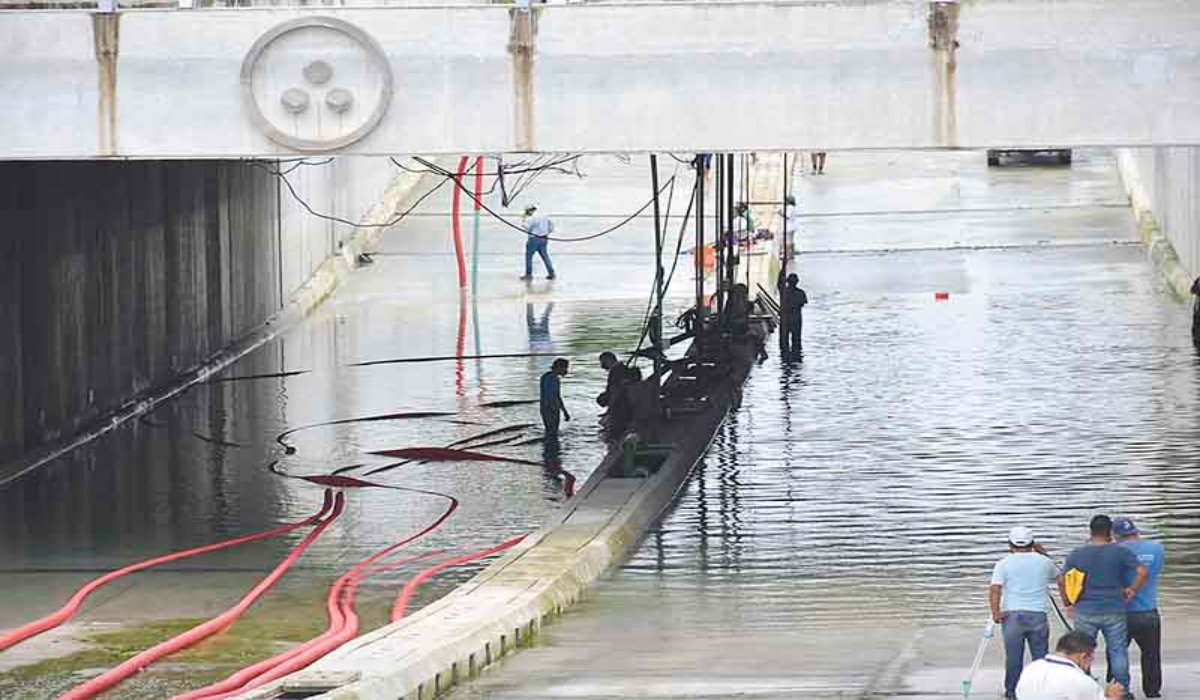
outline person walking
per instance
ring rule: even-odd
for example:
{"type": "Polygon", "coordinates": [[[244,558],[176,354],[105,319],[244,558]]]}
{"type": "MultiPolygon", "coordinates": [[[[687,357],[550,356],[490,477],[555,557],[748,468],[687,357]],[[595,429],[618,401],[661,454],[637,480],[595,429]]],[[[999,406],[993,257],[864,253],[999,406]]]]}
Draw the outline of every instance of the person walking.
{"type": "Polygon", "coordinates": [[[824,151],[812,151],[810,155],[811,160],[812,174],[816,175],[823,174],[827,153],[824,151]]]}
{"type": "Polygon", "coordinates": [[[520,279],[528,281],[532,279],[532,261],[535,253],[540,257],[546,269],[548,280],[554,280],[556,276],[548,251],[549,236],[554,232],[553,222],[546,216],[537,214],[537,208],[534,204],[525,208],[525,217],[522,223],[522,227],[527,234],[525,253],[525,275],[520,279]]]}
{"type": "Polygon", "coordinates": [[[1093,516],[1089,524],[1090,538],[1087,543],[1073,551],[1068,557],[1058,578],[1060,592],[1069,612],[1074,611],[1076,630],[1095,637],[1103,633],[1110,672],[1114,680],[1125,688],[1127,693],[1130,686],[1130,674],[1127,649],[1128,632],[1125,606],[1144,585],[1148,576],[1148,570],[1129,548],[1112,543],[1112,521],[1106,514],[1093,516]],[[1082,590],[1075,595],[1068,595],[1067,577],[1083,576],[1082,590]]]}
{"type": "Polygon", "coordinates": [[[799,354],[802,350],[803,308],[808,302],[806,292],[798,286],[799,278],[797,274],[789,273],[781,294],[782,298],[783,316],[781,320],[781,351],[785,354],[799,354]]]}
{"type": "Polygon", "coordinates": [[[796,254],[795,242],[800,222],[800,214],[794,195],[788,195],[785,199],[785,205],[778,213],[781,220],[783,255],[790,258],[796,254]]]}
{"type": "Polygon", "coordinates": [[[1138,646],[1141,660],[1142,688],[1146,698],[1161,698],[1162,677],[1161,660],[1161,621],[1158,609],[1158,585],[1160,576],[1165,564],[1165,549],[1161,543],[1142,539],[1139,530],[1133,521],[1128,518],[1120,517],[1113,520],[1113,533],[1119,545],[1128,548],[1148,570],[1148,576],[1144,586],[1130,599],[1126,607],[1128,638],[1138,646]]]}
{"type": "Polygon", "coordinates": [[[547,440],[557,439],[559,431],[560,417],[570,422],[570,416],[561,397],[561,377],[566,376],[569,368],[569,361],[563,358],[558,358],[553,361],[551,369],[543,374],[540,381],[540,411],[547,440]]]}
{"type": "Polygon", "coordinates": [[[1065,634],[1057,641],[1054,654],[1049,654],[1026,667],[1016,688],[1017,700],[1119,700],[1125,695],[1125,689],[1117,683],[1111,683],[1103,689],[1090,675],[1096,646],[1095,638],[1077,630],[1065,634]]]}
{"type": "Polygon", "coordinates": [[[1017,526],[1010,530],[1008,536],[1009,553],[994,566],[989,591],[989,600],[993,621],[1001,625],[1006,658],[1005,675],[1005,698],[1016,699],[1016,689],[1022,672],[1026,645],[1034,662],[1048,654],[1049,640],[1049,625],[1046,608],[1047,587],[1057,581],[1058,569],[1048,557],[1036,550],[1033,530],[1024,526],[1017,526]]]}

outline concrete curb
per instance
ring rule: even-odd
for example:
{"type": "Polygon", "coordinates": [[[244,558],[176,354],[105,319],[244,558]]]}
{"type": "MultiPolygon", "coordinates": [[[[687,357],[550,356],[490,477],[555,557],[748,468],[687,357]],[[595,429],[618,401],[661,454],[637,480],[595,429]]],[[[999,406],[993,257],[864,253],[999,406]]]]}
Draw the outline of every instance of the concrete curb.
{"type": "Polygon", "coordinates": [[[710,445],[721,422],[740,397],[740,389],[752,366],[756,349],[745,343],[735,346],[738,357],[731,378],[711,395],[708,408],[657,437],[658,442],[672,446],[659,471],[649,478],[609,478],[609,469],[622,455],[612,450],[575,496],[548,523],[470,581],[408,618],[374,631],[346,645],[305,670],[241,696],[241,700],[269,700],[288,692],[321,692],[310,697],[328,700],[430,700],[518,647],[531,643],[547,619],[562,612],[605,572],[624,562],[648,529],[673,500],[710,445]]]}
{"type": "Polygon", "coordinates": [[[1162,230],[1154,214],[1152,203],[1146,191],[1138,165],[1131,149],[1115,149],[1119,174],[1138,225],[1139,234],[1156,269],[1176,296],[1185,300],[1191,296],[1190,291],[1194,278],[1181,262],[1173,245],[1162,230]]]}
{"type": "MultiPolygon", "coordinates": [[[[40,447],[16,460],[0,466],[0,488],[14,481],[127,422],[152,410],[164,402],[179,395],[194,385],[203,382],[294,326],[320,305],[357,266],[357,254],[373,249],[382,235],[384,228],[376,226],[368,229],[357,229],[343,246],[341,253],[328,257],[301,287],[292,294],[286,306],[270,316],[267,320],[195,366],[186,370],[169,383],[135,396],[88,427],[72,435],[40,447]]],[[[386,223],[394,218],[409,200],[422,175],[404,172],[396,176],[386,189],[381,200],[364,215],[359,224],[368,226],[386,223]]]]}

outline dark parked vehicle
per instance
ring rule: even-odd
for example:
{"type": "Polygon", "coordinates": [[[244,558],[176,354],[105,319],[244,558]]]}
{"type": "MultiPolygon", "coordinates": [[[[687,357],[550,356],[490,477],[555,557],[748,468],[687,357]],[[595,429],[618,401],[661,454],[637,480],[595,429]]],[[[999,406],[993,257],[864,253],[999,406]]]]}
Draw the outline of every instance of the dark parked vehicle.
{"type": "Polygon", "coordinates": [[[1049,160],[1060,165],[1070,165],[1072,161],[1072,149],[988,149],[987,154],[987,162],[989,166],[1000,166],[1002,158],[1007,159],[1012,158],[1027,161],[1049,160]]]}

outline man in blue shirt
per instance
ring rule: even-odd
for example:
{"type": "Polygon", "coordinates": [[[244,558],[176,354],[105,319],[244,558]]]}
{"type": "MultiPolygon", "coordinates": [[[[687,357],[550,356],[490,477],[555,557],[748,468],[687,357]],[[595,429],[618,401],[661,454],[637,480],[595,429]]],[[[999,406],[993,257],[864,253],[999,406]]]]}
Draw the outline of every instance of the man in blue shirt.
{"type": "Polygon", "coordinates": [[[1006,656],[1005,697],[1011,699],[1016,698],[1016,690],[1022,671],[1026,643],[1029,648],[1031,660],[1036,661],[1047,655],[1049,642],[1049,626],[1046,613],[1047,586],[1055,582],[1059,570],[1051,560],[1036,550],[1033,531],[1027,527],[1019,526],[1011,529],[1008,538],[1009,554],[995,565],[991,580],[989,595],[992,617],[995,622],[1002,624],[1003,637],[1006,656]]]}
{"type": "Polygon", "coordinates": [[[1130,687],[1130,675],[1127,650],[1128,632],[1125,605],[1133,598],[1146,582],[1148,570],[1128,548],[1112,543],[1112,520],[1106,515],[1096,515],[1090,522],[1090,538],[1088,542],[1071,553],[1063,567],[1063,573],[1058,576],[1060,592],[1075,616],[1075,629],[1095,637],[1103,633],[1110,671],[1114,680],[1125,687],[1127,694],[1130,687]],[[1083,573],[1084,579],[1082,591],[1074,601],[1067,593],[1066,577],[1073,569],[1083,573]]]}
{"type": "Polygon", "coordinates": [[[546,216],[536,214],[537,206],[530,205],[525,210],[525,218],[522,226],[527,234],[525,254],[525,273],[521,280],[532,280],[532,261],[535,253],[540,257],[546,269],[547,279],[552,280],[556,277],[548,252],[549,237],[554,231],[553,222],[546,216]]]}
{"type": "Polygon", "coordinates": [[[1161,657],[1161,622],[1157,606],[1159,578],[1165,564],[1165,549],[1161,543],[1141,539],[1139,530],[1132,520],[1122,517],[1113,520],[1113,532],[1119,544],[1129,549],[1148,570],[1147,581],[1128,603],[1126,608],[1127,614],[1128,637],[1138,645],[1141,654],[1142,686],[1146,698],[1160,698],[1162,682],[1161,657]]]}
{"type": "Polygon", "coordinates": [[[558,439],[560,412],[562,417],[569,422],[570,416],[566,409],[561,396],[561,377],[567,374],[569,366],[568,360],[559,357],[552,364],[551,369],[543,374],[540,381],[540,411],[544,426],[547,440],[558,439]]]}

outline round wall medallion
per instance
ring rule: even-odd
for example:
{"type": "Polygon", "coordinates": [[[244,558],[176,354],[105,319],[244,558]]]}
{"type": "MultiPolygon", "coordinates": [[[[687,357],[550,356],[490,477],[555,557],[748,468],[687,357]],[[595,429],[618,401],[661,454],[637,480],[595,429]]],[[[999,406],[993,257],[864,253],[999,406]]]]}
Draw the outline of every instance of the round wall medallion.
{"type": "Polygon", "coordinates": [[[386,113],[393,95],[393,78],[387,58],[379,44],[363,30],[343,20],[326,17],[310,17],[287,21],[269,30],[258,39],[244,58],[241,71],[242,96],[251,120],[270,139],[291,149],[302,151],[329,151],[353,144],[374,130],[386,113]]]}

